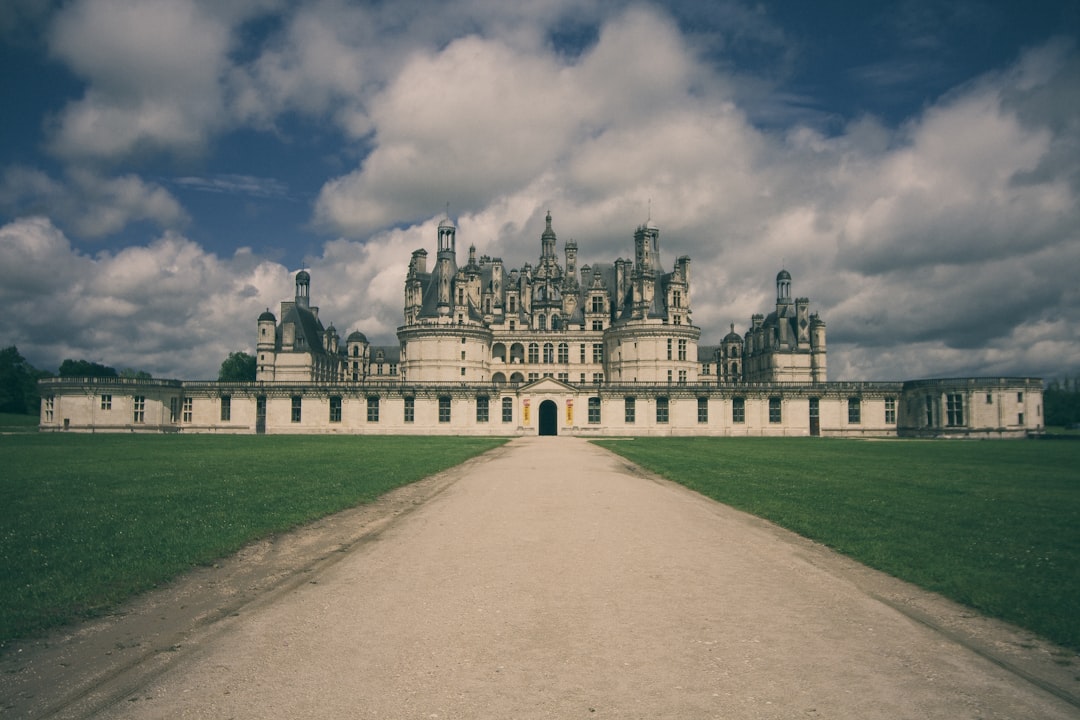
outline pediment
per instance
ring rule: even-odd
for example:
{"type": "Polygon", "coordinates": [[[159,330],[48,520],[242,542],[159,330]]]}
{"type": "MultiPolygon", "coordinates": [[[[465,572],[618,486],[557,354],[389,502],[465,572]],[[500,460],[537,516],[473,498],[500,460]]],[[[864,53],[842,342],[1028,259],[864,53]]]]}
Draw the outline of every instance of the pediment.
{"type": "Polygon", "coordinates": [[[567,392],[578,392],[578,388],[551,377],[545,377],[538,380],[519,386],[519,392],[526,391],[533,394],[546,393],[551,393],[564,394],[567,392]]]}

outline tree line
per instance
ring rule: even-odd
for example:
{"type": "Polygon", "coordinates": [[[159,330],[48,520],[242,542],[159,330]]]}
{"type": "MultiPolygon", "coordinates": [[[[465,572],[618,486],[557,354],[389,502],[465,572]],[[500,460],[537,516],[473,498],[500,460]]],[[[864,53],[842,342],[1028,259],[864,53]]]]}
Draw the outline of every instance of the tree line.
{"type": "MultiPolygon", "coordinates": [[[[82,359],[65,359],[55,372],[34,367],[20,353],[15,345],[0,350],[0,413],[28,414],[37,415],[40,407],[40,396],[37,383],[39,379],[54,377],[76,377],[150,379],[152,375],[145,371],[127,368],[121,370],[99,363],[82,359]]],[[[218,379],[222,381],[254,381],[256,374],[256,358],[244,352],[233,352],[222,362],[218,379]]]]}
{"type": "Polygon", "coordinates": [[[1080,425],[1080,378],[1066,379],[1060,381],[1055,379],[1048,382],[1044,390],[1044,417],[1046,426],[1062,426],[1066,427],[1080,425]]]}

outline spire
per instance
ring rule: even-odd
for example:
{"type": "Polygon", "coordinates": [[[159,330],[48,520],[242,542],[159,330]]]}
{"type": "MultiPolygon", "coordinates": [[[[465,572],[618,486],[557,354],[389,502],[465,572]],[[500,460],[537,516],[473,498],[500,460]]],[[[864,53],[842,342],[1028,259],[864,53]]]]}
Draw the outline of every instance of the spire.
{"type": "Polygon", "coordinates": [[[552,260],[555,258],[556,250],[556,234],[552,227],[552,217],[549,209],[545,217],[546,225],[541,237],[542,243],[542,258],[552,260]]]}

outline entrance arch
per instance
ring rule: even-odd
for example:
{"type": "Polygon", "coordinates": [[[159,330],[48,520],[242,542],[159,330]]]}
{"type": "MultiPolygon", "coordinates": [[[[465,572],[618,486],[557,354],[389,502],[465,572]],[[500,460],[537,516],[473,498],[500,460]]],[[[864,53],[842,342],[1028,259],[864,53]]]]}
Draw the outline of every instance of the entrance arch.
{"type": "Polygon", "coordinates": [[[551,400],[544,400],[539,407],[539,435],[544,436],[557,436],[557,418],[558,412],[556,403],[551,400]]]}

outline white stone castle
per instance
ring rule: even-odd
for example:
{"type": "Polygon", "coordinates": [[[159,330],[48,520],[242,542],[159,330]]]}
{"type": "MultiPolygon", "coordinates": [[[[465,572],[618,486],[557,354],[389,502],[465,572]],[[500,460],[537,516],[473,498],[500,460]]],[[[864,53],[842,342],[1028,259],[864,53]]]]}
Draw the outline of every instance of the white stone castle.
{"type": "Polygon", "coordinates": [[[984,378],[883,382],[828,382],[826,378],[826,326],[804,298],[792,298],[792,276],[784,269],[776,277],[777,300],[773,312],[754,315],[744,336],[732,331],[715,346],[699,345],[700,329],[692,323],[690,258],[680,256],[668,272],[661,261],[659,228],[650,221],[633,232],[634,259],[578,266],[576,242],[565,242],[561,264],[551,214],[547,214],[538,264],[512,269],[470,247],[465,265],[458,266],[456,228],[448,217],[438,225],[436,258],[430,269],[426,249],[413,252],[404,284],[404,318],[395,347],[372,346],[359,330],[341,342],[334,325],[324,326],[311,299],[311,276],[305,269],[297,273],[295,298],[281,303],[279,318],[268,310],[258,317],[255,383],[186,382],[177,380],[53,379],[43,381],[42,428],[77,430],[292,433],[667,435],[1021,436],[1042,430],[1042,382],[1036,378],[984,378]]]}

